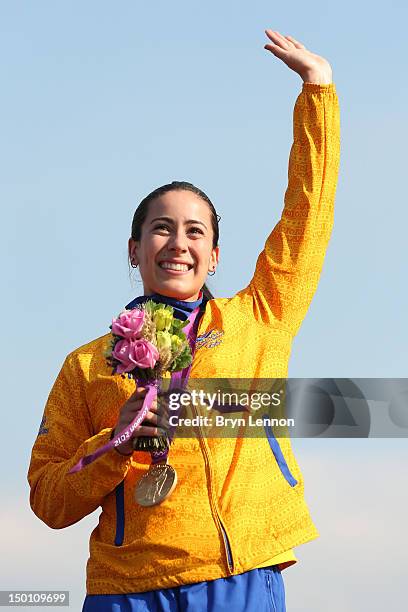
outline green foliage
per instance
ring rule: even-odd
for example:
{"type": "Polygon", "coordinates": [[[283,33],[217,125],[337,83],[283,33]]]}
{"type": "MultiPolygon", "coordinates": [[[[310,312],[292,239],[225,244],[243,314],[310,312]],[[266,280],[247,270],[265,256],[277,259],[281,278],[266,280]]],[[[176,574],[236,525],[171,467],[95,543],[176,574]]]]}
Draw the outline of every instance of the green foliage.
{"type": "Polygon", "coordinates": [[[177,335],[179,335],[179,333],[183,333],[182,331],[183,327],[187,324],[187,321],[183,321],[179,319],[174,318],[173,321],[171,329],[171,333],[177,335]]]}
{"type": "Polygon", "coordinates": [[[183,350],[176,358],[170,368],[170,371],[173,372],[181,370],[190,365],[192,361],[191,351],[188,343],[183,350]]]}

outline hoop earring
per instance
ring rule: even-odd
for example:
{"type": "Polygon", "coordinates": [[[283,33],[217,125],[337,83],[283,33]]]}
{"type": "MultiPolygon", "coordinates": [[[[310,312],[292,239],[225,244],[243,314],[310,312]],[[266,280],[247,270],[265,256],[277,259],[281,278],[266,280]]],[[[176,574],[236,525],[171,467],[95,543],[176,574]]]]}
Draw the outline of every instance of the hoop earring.
{"type": "Polygon", "coordinates": [[[133,268],[137,268],[137,265],[139,264],[135,264],[134,261],[131,261],[131,267],[133,268]]]}
{"type": "Polygon", "coordinates": [[[212,276],[215,274],[216,270],[215,269],[213,270],[208,272],[209,275],[212,276]]]}

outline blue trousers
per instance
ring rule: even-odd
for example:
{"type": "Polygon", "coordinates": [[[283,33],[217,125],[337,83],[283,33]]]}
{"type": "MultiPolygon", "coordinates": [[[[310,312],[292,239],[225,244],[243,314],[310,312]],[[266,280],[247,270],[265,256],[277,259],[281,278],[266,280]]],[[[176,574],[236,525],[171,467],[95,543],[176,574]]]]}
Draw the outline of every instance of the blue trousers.
{"type": "Polygon", "coordinates": [[[239,575],[165,589],[122,595],[87,595],[81,612],[225,612],[286,612],[284,585],[280,570],[277,566],[271,566],[267,568],[258,568],[239,575]]]}

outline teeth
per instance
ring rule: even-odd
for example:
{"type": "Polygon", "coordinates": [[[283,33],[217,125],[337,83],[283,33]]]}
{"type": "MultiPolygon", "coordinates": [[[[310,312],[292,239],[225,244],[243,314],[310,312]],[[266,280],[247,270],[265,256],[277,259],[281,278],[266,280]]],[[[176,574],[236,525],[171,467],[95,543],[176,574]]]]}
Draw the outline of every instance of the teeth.
{"type": "Polygon", "coordinates": [[[188,271],[189,267],[185,264],[179,264],[167,262],[162,262],[159,266],[165,269],[170,269],[178,271],[188,271]]]}

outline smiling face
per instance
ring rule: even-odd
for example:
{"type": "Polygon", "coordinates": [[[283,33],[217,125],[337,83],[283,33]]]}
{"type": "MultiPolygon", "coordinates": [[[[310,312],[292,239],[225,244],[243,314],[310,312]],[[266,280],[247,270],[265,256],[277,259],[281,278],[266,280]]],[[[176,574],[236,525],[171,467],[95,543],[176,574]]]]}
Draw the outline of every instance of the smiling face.
{"type": "Polygon", "coordinates": [[[145,295],[156,293],[182,300],[193,301],[197,299],[209,271],[215,270],[219,256],[219,247],[213,248],[213,233],[210,208],[206,202],[194,193],[187,190],[172,190],[162,195],[150,202],[147,215],[142,227],[140,242],[129,238],[129,257],[134,264],[138,265],[143,282],[145,295]]]}

